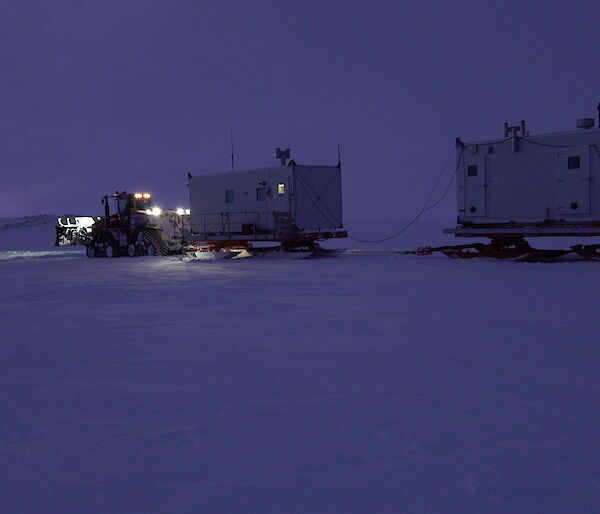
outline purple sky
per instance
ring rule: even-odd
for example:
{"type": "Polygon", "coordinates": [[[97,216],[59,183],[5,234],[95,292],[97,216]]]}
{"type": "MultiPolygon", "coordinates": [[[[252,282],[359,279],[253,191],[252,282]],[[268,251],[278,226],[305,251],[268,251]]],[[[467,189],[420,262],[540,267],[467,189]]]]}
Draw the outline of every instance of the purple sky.
{"type": "MultiPolygon", "coordinates": [[[[216,1],[148,1],[32,2],[3,0],[0,5],[0,216],[71,212],[100,215],[100,195],[119,189],[152,191],[163,208],[187,204],[186,174],[229,170],[229,130],[234,132],[237,166],[247,168],[276,164],[274,147],[288,146],[299,163],[336,163],[338,141],[342,147],[345,219],[407,219],[419,208],[446,159],[457,135],[466,140],[500,136],[503,121],[527,120],[532,133],[574,128],[577,117],[594,116],[600,90],[600,2],[592,1],[423,2],[328,0],[230,2],[216,1]]],[[[455,189],[429,217],[454,222],[455,189]]]]}

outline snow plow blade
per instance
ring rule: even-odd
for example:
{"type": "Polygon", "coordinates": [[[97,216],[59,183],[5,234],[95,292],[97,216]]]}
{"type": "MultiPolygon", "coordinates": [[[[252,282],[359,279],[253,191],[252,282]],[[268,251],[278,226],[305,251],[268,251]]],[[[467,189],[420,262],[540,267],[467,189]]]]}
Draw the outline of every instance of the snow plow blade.
{"type": "Polygon", "coordinates": [[[85,244],[91,240],[91,226],[102,218],[98,216],[83,216],[79,217],[69,216],[64,216],[57,219],[57,223],[55,227],[56,235],[55,246],[65,246],[70,245],[85,244]]]}

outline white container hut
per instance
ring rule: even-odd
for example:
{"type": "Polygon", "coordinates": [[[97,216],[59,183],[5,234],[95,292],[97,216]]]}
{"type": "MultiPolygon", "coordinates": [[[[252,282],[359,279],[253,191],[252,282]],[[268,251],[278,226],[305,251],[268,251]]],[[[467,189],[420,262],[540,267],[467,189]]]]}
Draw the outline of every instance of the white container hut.
{"type": "Polygon", "coordinates": [[[305,165],[298,164],[292,160],[286,166],[284,157],[280,166],[220,173],[189,175],[190,223],[195,239],[206,241],[288,241],[298,239],[324,239],[332,237],[345,237],[347,233],[343,229],[341,182],[341,166],[305,165]]]}
{"type": "Polygon", "coordinates": [[[594,118],[585,118],[577,121],[577,131],[531,135],[523,121],[517,126],[504,125],[503,139],[463,142],[457,139],[458,160],[457,165],[457,227],[443,231],[460,236],[487,237],[505,239],[535,236],[600,235],[600,129],[594,127],[594,118]]]}

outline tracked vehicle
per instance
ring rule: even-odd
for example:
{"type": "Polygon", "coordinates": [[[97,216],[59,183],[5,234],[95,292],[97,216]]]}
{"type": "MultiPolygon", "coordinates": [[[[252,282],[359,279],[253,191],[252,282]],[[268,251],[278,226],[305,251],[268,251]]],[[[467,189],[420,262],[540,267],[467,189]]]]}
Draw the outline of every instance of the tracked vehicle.
{"type": "Polygon", "coordinates": [[[117,191],[112,195],[105,195],[102,199],[104,210],[104,217],[63,217],[58,219],[56,245],[73,244],[82,244],[86,246],[87,257],[115,257],[125,255],[132,257],[144,255],[167,255],[181,252],[185,244],[187,232],[184,227],[187,215],[182,211],[163,210],[155,206],[150,193],[130,193],[117,191]],[[110,203],[115,205],[115,212],[111,214],[110,203]]]}

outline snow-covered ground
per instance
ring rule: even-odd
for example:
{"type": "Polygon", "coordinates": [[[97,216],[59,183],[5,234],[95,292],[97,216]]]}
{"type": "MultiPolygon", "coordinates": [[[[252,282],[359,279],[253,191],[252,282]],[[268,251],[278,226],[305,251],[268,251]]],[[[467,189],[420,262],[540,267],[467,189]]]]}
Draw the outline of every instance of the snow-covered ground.
{"type": "Polygon", "coordinates": [[[174,258],[88,259],[76,247],[53,252],[53,224],[0,220],[0,512],[9,513],[362,512],[524,512],[598,512],[600,508],[600,368],[598,263],[535,264],[452,260],[442,256],[350,255],[322,259],[185,262],[174,258]]]}

